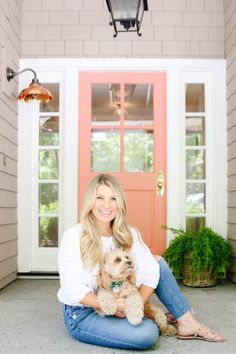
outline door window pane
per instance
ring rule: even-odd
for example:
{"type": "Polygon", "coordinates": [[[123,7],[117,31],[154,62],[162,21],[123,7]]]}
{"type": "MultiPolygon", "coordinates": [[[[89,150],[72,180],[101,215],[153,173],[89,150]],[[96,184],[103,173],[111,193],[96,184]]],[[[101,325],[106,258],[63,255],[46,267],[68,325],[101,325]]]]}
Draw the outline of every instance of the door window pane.
{"type": "Polygon", "coordinates": [[[40,103],[40,112],[59,112],[59,83],[43,83],[42,85],[46,88],[52,93],[53,97],[52,101],[43,103],[40,103]]]}
{"type": "Polygon", "coordinates": [[[97,124],[102,125],[100,124],[107,125],[111,124],[114,125],[118,125],[120,120],[121,112],[120,92],[121,92],[120,88],[120,84],[92,84],[92,109],[91,107],[92,113],[92,119],[93,125],[97,124]]]}
{"type": "Polygon", "coordinates": [[[58,247],[58,230],[59,208],[59,172],[60,142],[60,123],[61,119],[60,108],[60,103],[59,99],[60,95],[60,83],[43,83],[43,86],[51,92],[53,96],[53,100],[50,102],[40,103],[40,112],[38,118],[38,135],[39,139],[38,154],[38,218],[38,233],[37,238],[39,247],[58,247]]]}
{"type": "Polygon", "coordinates": [[[39,247],[58,247],[58,217],[39,217],[39,247]]]}
{"type": "Polygon", "coordinates": [[[39,153],[39,178],[42,179],[58,179],[59,175],[59,165],[58,154],[58,150],[40,150],[39,153]]]}
{"type": "Polygon", "coordinates": [[[200,214],[205,213],[205,183],[187,183],[186,186],[186,213],[191,214],[200,214]]]}
{"type": "Polygon", "coordinates": [[[186,123],[186,145],[189,146],[204,146],[205,144],[205,117],[189,117],[187,116],[185,121],[186,123]]]}
{"type": "Polygon", "coordinates": [[[58,213],[58,183],[40,183],[39,186],[39,212],[40,214],[44,214],[48,213],[49,214],[53,214],[58,213]]]}
{"type": "Polygon", "coordinates": [[[198,150],[186,150],[186,179],[205,179],[205,152],[202,148],[198,150]]]}
{"type": "Polygon", "coordinates": [[[153,172],[154,157],[153,146],[154,146],[153,141],[153,131],[145,131],[140,130],[136,131],[126,131],[124,135],[124,168],[125,172],[153,172]]]}
{"type": "Polygon", "coordinates": [[[98,172],[120,172],[120,133],[115,131],[100,131],[93,130],[91,133],[91,171],[98,172]]]}
{"type": "Polygon", "coordinates": [[[194,232],[200,230],[205,225],[206,217],[206,157],[207,146],[206,145],[206,122],[207,116],[205,112],[205,84],[201,83],[185,83],[185,141],[186,187],[186,214],[186,229],[194,232]],[[196,180],[202,180],[201,183],[196,183],[196,180]]]}
{"type": "Polygon", "coordinates": [[[186,95],[186,112],[205,112],[205,91],[204,84],[191,83],[187,83],[185,87],[186,95]]]}
{"type": "Polygon", "coordinates": [[[125,120],[125,125],[148,125],[153,124],[153,84],[125,84],[125,113],[126,111],[125,120]]]}
{"type": "Polygon", "coordinates": [[[39,122],[39,145],[42,146],[59,145],[59,117],[57,116],[49,116],[45,117],[40,117],[39,122]]]}

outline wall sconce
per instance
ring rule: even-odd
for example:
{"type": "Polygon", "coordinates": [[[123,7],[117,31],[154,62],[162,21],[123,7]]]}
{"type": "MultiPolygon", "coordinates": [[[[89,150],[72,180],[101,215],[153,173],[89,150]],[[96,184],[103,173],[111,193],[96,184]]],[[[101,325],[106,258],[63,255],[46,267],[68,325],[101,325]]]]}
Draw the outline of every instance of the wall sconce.
{"type": "Polygon", "coordinates": [[[111,16],[111,20],[110,25],[113,25],[115,33],[114,33],[113,37],[117,37],[117,32],[137,32],[138,35],[141,36],[140,29],[144,11],[148,11],[148,5],[147,0],[106,0],[107,6],[111,16]]]}
{"type": "Polygon", "coordinates": [[[27,68],[19,72],[15,72],[9,67],[7,67],[6,71],[6,75],[8,82],[16,76],[26,71],[30,71],[34,74],[34,78],[33,78],[31,83],[28,88],[23,89],[18,96],[18,99],[25,102],[35,102],[39,103],[48,102],[52,100],[53,96],[49,90],[44,87],[40,84],[35,71],[33,69],[27,68]]]}

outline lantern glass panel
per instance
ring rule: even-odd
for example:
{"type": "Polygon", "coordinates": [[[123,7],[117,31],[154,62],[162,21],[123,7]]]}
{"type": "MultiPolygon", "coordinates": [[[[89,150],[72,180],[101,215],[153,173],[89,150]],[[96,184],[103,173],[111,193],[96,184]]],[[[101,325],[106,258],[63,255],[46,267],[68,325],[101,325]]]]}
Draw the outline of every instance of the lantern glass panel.
{"type": "Polygon", "coordinates": [[[110,2],[113,14],[114,20],[117,21],[115,20],[135,19],[137,14],[138,2],[139,4],[140,0],[128,0],[130,1],[124,0],[110,0],[110,2]]]}

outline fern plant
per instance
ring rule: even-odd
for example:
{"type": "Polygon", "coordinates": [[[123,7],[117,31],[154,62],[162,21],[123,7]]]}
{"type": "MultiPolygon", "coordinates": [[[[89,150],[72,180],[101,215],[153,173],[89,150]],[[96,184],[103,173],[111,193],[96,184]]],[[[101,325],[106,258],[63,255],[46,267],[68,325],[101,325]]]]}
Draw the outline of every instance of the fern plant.
{"type": "Polygon", "coordinates": [[[210,228],[205,228],[198,232],[194,233],[178,229],[168,228],[173,233],[174,237],[171,241],[168,248],[166,250],[163,255],[173,272],[174,276],[178,279],[182,278],[183,265],[186,257],[191,257],[192,261],[192,267],[193,275],[197,278],[202,270],[209,269],[214,274],[216,278],[225,278],[227,270],[229,266],[229,260],[231,253],[231,247],[229,242],[210,228]]]}

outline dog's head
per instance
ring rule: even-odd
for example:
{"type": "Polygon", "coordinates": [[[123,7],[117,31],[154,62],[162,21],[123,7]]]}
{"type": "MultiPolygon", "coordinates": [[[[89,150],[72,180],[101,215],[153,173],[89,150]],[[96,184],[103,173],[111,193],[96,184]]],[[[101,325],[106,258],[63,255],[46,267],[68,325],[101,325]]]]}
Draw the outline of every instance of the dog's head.
{"type": "Polygon", "coordinates": [[[115,249],[117,250],[112,251],[105,255],[101,264],[100,272],[99,277],[99,286],[105,288],[109,288],[112,281],[123,281],[128,280],[133,284],[135,283],[134,266],[134,262],[132,258],[128,252],[123,251],[119,249],[115,249]]]}

